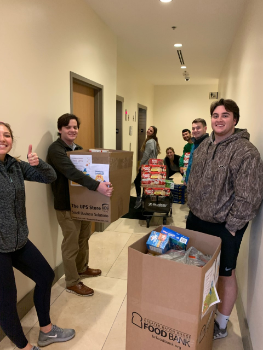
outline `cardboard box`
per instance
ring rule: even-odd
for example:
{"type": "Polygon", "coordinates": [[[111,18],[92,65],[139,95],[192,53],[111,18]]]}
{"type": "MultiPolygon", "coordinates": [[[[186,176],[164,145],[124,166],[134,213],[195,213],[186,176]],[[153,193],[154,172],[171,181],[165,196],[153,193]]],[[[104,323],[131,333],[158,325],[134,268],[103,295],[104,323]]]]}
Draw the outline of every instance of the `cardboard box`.
{"type": "Polygon", "coordinates": [[[132,172],[133,152],[123,151],[109,150],[109,152],[88,152],[88,150],[79,150],[81,151],[67,152],[68,156],[73,155],[92,155],[92,164],[109,164],[109,181],[111,182],[114,189],[113,194],[111,198],[105,196],[96,191],[91,191],[84,187],[69,181],[69,186],[71,210],[71,217],[78,220],[82,220],[100,222],[112,222],[129,212],[130,193],[132,178],[132,172]]]}
{"type": "MultiPolygon", "coordinates": [[[[143,237],[128,248],[128,280],[127,303],[127,317],[126,350],[167,350],[174,349],[181,350],[185,349],[196,350],[212,350],[215,306],[207,307],[207,297],[209,297],[209,285],[213,278],[212,286],[217,284],[220,256],[221,242],[220,238],[189,230],[171,226],[165,226],[190,238],[188,246],[193,246],[205,254],[212,254],[212,259],[202,268],[190,265],[186,265],[145,254],[147,250],[146,244],[149,234],[143,237]]],[[[154,230],[160,232],[163,225],[154,230]]]]}

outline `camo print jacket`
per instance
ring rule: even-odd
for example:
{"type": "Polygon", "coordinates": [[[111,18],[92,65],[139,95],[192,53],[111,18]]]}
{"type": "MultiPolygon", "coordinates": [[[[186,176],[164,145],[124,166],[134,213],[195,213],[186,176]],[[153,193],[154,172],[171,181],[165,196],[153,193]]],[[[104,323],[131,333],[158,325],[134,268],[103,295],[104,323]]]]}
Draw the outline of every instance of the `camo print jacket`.
{"type": "Polygon", "coordinates": [[[214,145],[213,131],[209,138],[205,139],[195,151],[193,155],[193,162],[187,188],[188,194],[188,204],[192,212],[202,220],[214,223],[226,223],[226,228],[230,231],[235,232],[243,227],[246,223],[254,218],[261,203],[263,198],[263,164],[258,151],[253,144],[249,142],[249,134],[246,129],[236,129],[233,135],[214,145]]]}

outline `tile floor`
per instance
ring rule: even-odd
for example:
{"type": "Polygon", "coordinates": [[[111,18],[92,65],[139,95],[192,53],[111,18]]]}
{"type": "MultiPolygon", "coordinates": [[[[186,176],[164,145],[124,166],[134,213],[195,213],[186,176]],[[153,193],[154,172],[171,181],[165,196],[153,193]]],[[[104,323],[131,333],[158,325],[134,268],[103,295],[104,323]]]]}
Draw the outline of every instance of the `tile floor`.
{"type": "MultiPolygon", "coordinates": [[[[49,350],[87,350],[125,350],[126,301],[127,281],[127,247],[157,226],[163,222],[160,218],[153,218],[150,224],[150,230],[146,226],[145,221],[126,219],[120,219],[109,226],[104,232],[94,233],[90,240],[90,266],[103,269],[102,276],[82,281],[95,290],[94,296],[87,298],[79,297],[65,291],[65,282],[63,277],[52,287],[51,314],[52,322],[62,327],[75,328],[77,337],[68,342],[49,345],[49,350]]],[[[212,350],[243,350],[242,342],[236,309],[233,309],[228,328],[229,334],[227,338],[214,341],[212,350]]],[[[36,344],[39,328],[34,307],[22,320],[22,324],[27,337],[32,344],[36,344]]],[[[173,204],[173,215],[166,223],[185,228],[185,219],[188,209],[186,205],[173,204]]],[[[0,344],[0,350],[10,350],[16,347],[5,337],[0,344]]],[[[130,195],[135,195],[133,189],[130,195]]]]}

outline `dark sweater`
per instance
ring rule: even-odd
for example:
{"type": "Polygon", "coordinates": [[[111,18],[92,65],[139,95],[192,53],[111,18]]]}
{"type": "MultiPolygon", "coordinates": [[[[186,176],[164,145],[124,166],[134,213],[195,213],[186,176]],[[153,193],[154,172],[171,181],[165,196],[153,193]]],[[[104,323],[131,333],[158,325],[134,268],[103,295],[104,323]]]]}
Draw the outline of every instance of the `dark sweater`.
{"type": "MultiPolygon", "coordinates": [[[[66,152],[73,150],[68,145],[59,138],[51,144],[48,150],[47,162],[55,169],[57,176],[57,180],[52,183],[52,189],[54,196],[54,208],[57,210],[70,210],[70,203],[68,179],[88,188],[90,190],[96,191],[97,187],[99,186],[99,182],[84,174],[82,172],[75,168],[74,164],[71,161],[66,152]]],[[[74,151],[80,150],[83,148],[77,144],[74,151]]]]}
{"type": "Polygon", "coordinates": [[[56,179],[56,175],[54,169],[39,158],[39,166],[32,166],[28,163],[23,161],[18,161],[9,155],[6,155],[5,163],[0,162],[0,252],[5,253],[12,252],[21,248],[26,244],[28,235],[28,229],[26,216],[25,199],[25,189],[24,180],[45,183],[50,183],[56,179]]]}
{"type": "Polygon", "coordinates": [[[167,167],[166,171],[167,179],[176,173],[180,171],[179,164],[180,156],[175,154],[174,153],[174,158],[173,163],[174,161],[174,165],[175,166],[171,167],[170,159],[167,157],[165,157],[164,162],[164,163],[167,167]]]}

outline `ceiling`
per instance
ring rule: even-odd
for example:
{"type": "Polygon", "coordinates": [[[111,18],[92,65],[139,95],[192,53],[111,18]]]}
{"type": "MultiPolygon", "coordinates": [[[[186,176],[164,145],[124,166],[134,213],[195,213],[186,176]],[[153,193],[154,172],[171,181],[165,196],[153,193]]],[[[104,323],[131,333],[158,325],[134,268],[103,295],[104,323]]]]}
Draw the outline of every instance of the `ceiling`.
{"type": "Polygon", "coordinates": [[[162,3],[158,0],[85,0],[89,5],[117,36],[118,40],[118,53],[122,58],[139,71],[142,76],[154,85],[211,84],[217,84],[221,71],[238,29],[242,22],[242,15],[247,0],[174,0],[169,3],[162,3]],[[185,82],[177,52],[177,48],[173,47],[176,42],[184,44],[181,49],[187,72],[190,76],[190,80],[185,82]],[[177,26],[173,31],[172,26],[177,26]]]}

